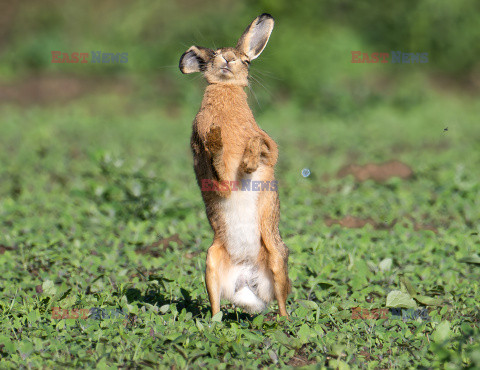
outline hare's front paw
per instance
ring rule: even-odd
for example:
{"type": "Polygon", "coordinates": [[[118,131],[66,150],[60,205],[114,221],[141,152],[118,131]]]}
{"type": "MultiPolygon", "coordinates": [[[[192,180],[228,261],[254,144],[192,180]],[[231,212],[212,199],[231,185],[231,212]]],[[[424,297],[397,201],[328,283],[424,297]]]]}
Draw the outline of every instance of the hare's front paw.
{"type": "Polygon", "coordinates": [[[250,153],[250,154],[244,156],[241,163],[241,170],[246,173],[251,173],[257,170],[259,165],[260,159],[258,154],[254,155],[250,153]]]}
{"type": "Polygon", "coordinates": [[[259,137],[252,137],[249,141],[245,150],[244,153],[241,164],[241,170],[246,173],[251,173],[257,170],[260,163],[260,152],[262,143],[262,139],[259,137]]]}
{"type": "Polygon", "coordinates": [[[263,142],[261,149],[261,155],[263,162],[264,163],[268,166],[274,166],[276,161],[267,145],[264,143],[263,142]]]}
{"type": "Polygon", "coordinates": [[[210,129],[206,136],[205,146],[207,150],[213,154],[221,150],[223,146],[221,134],[221,129],[219,125],[213,124],[210,129]]]}

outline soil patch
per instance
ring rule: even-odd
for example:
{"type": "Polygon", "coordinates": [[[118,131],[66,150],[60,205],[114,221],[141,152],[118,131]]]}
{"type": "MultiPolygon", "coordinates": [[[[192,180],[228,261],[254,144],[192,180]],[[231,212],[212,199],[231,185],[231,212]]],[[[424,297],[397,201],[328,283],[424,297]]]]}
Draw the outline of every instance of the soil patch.
{"type": "Polygon", "coordinates": [[[15,247],[12,247],[0,244],[0,254],[4,254],[6,250],[7,251],[12,251],[16,249],[15,247]]]}
{"type": "Polygon", "coordinates": [[[371,179],[378,182],[383,182],[393,177],[398,177],[404,179],[410,178],[413,174],[412,169],[407,165],[399,161],[394,160],[381,164],[367,164],[362,166],[354,164],[348,165],[340,169],[337,174],[337,178],[342,178],[349,175],[353,175],[357,181],[362,182],[371,179]]]}
{"type": "Polygon", "coordinates": [[[130,82],[122,79],[91,77],[83,77],[64,75],[54,75],[44,74],[27,77],[19,81],[5,83],[0,81],[0,101],[9,102],[22,105],[28,105],[37,104],[42,105],[47,104],[58,103],[63,104],[70,101],[85,95],[95,93],[102,91],[113,91],[119,93],[128,93],[132,88],[130,82]]]}
{"type": "MultiPolygon", "coordinates": [[[[361,218],[348,215],[341,219],[334,219],[329,217],[325,217],[324,221],[327,226],[330,227],[335,224],[339,225],[346,228],[362,228],[368,224],[372,225],[374,229],[378,230],[382,230],[391,229],[395,225],[402,221],[396,219],[390,222],[377,222],[370,218],[361,218]]],[[[425,230],[429,230],[438,233],[438,229],[433,225],[416,222],[412,217],[408,216],[406,217],[413,223],[414,231],[425,230]]],[[[406,227],[409,225],[406,221],[401,224],[406,227]]]]}
{"type": "Polygon", "coordinates": [[[147,246],[139,248],[136,251],[137,254],[149,254],[154,257],[158,257],[167,251],[167,249],[173,249],[170,242],[176,242],[180,246],[184,245],[179,236],[179,234],[175,234],[167,238],[164,238],[147,246]]]}
{"type": "Polygon", "coordinates": [[[362,228],[368,224],[372,225],[376,229],[390,229],[395,225],[397,221],[395,220],[390,223],[384,222],[386,223],[379,223],[370,218],[365,218],[365,219],[348,215],[342,219],[335,219],[328,217],[325,218],[325,224],[330,227],[335,224],[337,224],[343,227],[350,228],[362,228]]]}
{"type": "Polygon", "coordinates": [[[309,359],[309,357],[306,351],[306,345],[303,345],[300,349],[296,351],[295,355],[288,361],[287,365],[295,367],[298,367],[311,365],[316,363],[318,362],[314,359],[309,359]]]}

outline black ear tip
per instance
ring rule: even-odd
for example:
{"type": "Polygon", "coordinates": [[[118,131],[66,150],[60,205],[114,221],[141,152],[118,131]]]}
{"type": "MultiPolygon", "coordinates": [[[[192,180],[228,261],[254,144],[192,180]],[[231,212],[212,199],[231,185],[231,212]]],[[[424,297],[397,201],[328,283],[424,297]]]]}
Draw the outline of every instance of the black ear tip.
{"type": "Polygon", "coordinates": [[[258,17],[259,21],[263,21],[269,19],[274,20],[274,18],[268,13],[264,13],[262,14],[258,17]]]}
{"type": "Polygon", "coordinates": [[[184,70],[184,66],[183,59],[185,55],[186,55],[188,51],[186,52],[184,52],[181,56],[179,62],[179,68],[182,73],[185,74],[184,70]]]}

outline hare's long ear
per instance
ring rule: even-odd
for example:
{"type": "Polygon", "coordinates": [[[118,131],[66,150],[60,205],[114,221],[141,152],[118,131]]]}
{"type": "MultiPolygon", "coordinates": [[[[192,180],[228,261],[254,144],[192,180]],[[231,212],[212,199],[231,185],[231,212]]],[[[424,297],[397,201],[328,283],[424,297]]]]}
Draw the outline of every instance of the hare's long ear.
{"type": "Polygon", "coordinates": [[[245,54],[252,60],[258,57],[266,46],[274,26],[274,18],[269,14],[264,13],[256,18],[246,29],[240,38],[237,44],[237,49],[245,54]]]}
{"type": "Polygon", "coordinates": [[[204,71],[206,67],[206,63],[213,57],[214,52],[210,49],[197,46],[191,46],[181,57],[179,63],[179,67],[182,73],[187,74],[197,72],[204,71]]]}

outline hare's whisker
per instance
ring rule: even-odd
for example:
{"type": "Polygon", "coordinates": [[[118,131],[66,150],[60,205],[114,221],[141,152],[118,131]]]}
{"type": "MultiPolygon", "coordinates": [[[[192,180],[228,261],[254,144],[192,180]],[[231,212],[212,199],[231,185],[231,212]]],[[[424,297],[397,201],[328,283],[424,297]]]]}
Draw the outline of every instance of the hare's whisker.
{"type": "Polygon", "coordinates": [[[281,81],[283,81],[284,80],[278,77],[272,73],[264,70],[265,71],[261,71],[258,69],[256,69],[252,71],[266,77],[275,79],[281,81]]]}
{"type": "Polygon", "coordinates": [[[262,86],[265,91],[270,95],[271,95],[270,91],[256,78],[252,75],[250,75],[249,78],[250,78],[261,86],[262,86]]]}
{"type": "Polygon", "coordinates": [[[178,68],[178,64],[174,64],[172,65],[158,66],[157,68],[161,69],[168,68],[176,68],[174,69],[178,68]]]}
{"type": "Polygon", "coordinates": [[[259,108],[261,108],[261,106],[257,97],[250,85],[249,83],[248,87],[250,91],[254,97],[256,101],[259,108]]]}

